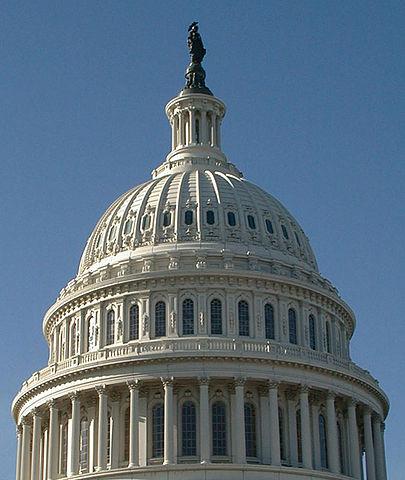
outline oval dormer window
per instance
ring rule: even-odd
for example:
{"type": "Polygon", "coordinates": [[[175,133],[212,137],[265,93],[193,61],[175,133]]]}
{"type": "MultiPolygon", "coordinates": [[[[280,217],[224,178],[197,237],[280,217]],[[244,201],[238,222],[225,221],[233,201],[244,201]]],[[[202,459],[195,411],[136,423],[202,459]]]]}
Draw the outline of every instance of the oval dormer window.
{"type": "Polygon", "coordinates": [[[166,227],[170,226],[171,224],[171,212],[167,211],[163,213],[163,226],[166,227]]]}
{"type": "Polygon", "coordinates": [[[147,214],[143,216],[142,221],[142,230],[146,230],[149,229],[151,221],[151,219],[150,215],[147,214]]]}
{"type": "Polygon", "coordinates": [[[116,226],[112,226],[110,229],[108,239],[110,241],[114,239],[116,230],[116,226]]]}
{"type": "Polygon", "coordinates": [[[273,226],[271,221],[268,219],[266,219],[265,222],[266,225],[266,229],[269,234],[273,234],[274,232],[273,226]]]}
{"type": "Polygon", "coordinates": [[[283,235],[286,240],[290,239],[289,238],[288,232],[285,225],[281,225],[283,235]]]}
{"type": "Polygon", "coordinates": [[[255,219],[252,215],[248,215],[247,218],[249,228],[255,230],[256,228],[256,224],[255,219]]]}
{"type": "Polygon", "coordinates": [[[301,242],[297,233],[298,232],[294,232],[295,238],[297,243],[300,248],[301,246],[301,242]]]}
{"type": "Polygon", "coordinates": [[[187,210],[186,212],[185,210],[184,220],[186,225],[192,225],[193,223],[193,211],[191,210],[187,210]]]}
{"type": "Polygon", "coordinates": [[[227,215],[228,225],[232,227],[234,227],[236,224],[236,220],[235,213],[233,212],[228,212],[227,215]]]}
{"type": "Polygon", "coordinates": [[[213,225],[215,222],[215,216],[214,211],[210,210],[209,209],[206,213],[206,221],[208,225],[213,225]]]}
{"type": "Polygon", "coordinates": [[[132,220],[127,220],[125,223],[124,230],[124,234],[126,235],[130,233],[132,229],[132,224],[133,224],[132,220]]]}

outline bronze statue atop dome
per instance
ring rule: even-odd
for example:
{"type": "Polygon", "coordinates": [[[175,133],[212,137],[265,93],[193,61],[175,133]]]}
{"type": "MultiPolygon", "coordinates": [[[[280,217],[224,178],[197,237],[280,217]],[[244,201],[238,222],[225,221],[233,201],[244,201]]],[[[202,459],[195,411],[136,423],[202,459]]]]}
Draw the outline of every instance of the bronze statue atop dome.
{"type": "Polygon", "coordinates": [[[185,78],[186,76],[186,84],[181,93],[187,94],[188,93],[200,93],[212,95],[212,92],[205,86],[205,72],[201,64],[206,53],[201,36],[198,30],[198,22],[193,22],[188,28],[188,34],[187,43],[191,59],[191,61],[186,71],[185,78]]]}

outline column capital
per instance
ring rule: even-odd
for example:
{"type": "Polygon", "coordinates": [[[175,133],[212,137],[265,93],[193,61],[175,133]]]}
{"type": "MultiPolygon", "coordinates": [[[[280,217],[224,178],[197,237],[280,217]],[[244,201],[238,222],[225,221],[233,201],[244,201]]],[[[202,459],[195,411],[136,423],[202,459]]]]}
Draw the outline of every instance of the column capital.
{"type": "Polygon", "coordinates": [[[367,415],[371,416],[372,412],[373,412],[372,408],[368,405],[364,405],[363,408],[363,415],[367,415]]]}
{"type": "Polygon", "coordinates": [[[297,396],[297,392],[296,389],[290,389],[286,391],[286,397],[288,401],[290,401],[295,400],[297,396]]]}
{"type": "Polygon", "coordinates": [[[140,386],[140,381],[138,379],[134,379],[126,382],[127,386],[130,391],[135,390],[139,390],[141,385],[140,386]]]}
{"type": "Polygon", "coordinates": [[[386,428],[386,426],[385,422],[381,421],[381,431],[384,432],[386,428]]]}
{"type": "Polygon", "coordinates": [[[326,396],[328,400],[332,400],[334,401],[336,397],[336,392],[333,390],[328,390],[326,396]]]}
{"type": "Polygon", "coordinates": [[[269,379],[268,382],[268,387],[271,391],[271,389],[275,389],[277,390],[279,388],[280,384],[280,382],[273,380],[269,379]]]}
{"type": "Polygon", "coordinates": [[[372,417],[373,422],[376,423],[380,423],[380,424],[382,423],[382,419],[380,414],[376,412],[373,412],[372,417]]]}
{"type": "Polygon", "coordinates": [[[235,388],[238,387],[242,387],[244,386],[246,382],[246,378],[242,377],[235,377],[234,380],[234,384],[235,388]]]}
{"type": "Polygon", "coordinates": [[[79,400],[80,400],[79,394],[78,391],[73,391],[68,393],[68,396],[73,404],[75,402],[79,400]]]}
{"type": "Polygon", "coordinates": [[[16,435],[17,437],[21,436],[22,432],[23,428],[22,430],[22,426],[21,424],[17,424],[16,427],[16,435]]]}
{"type": "Polygon", "coordinates": [[[50,409],[56,409],[58,408],[58,404],[56,400],[52,398],[53,399],[48,400],[46,403],[47,407],[50,409]]]}
{"type": "Polygon", "coordinates": [[[348,407],[352,407],[356,408],[358,404],[358,402],[355,398],[351,397],[349,397],[347,401],[347,403],[348,407]]]}
{"type": "Polygon", "coordinates": [[[95,386],[95,390],[96,390],[99,396],[106,395],[107,392],[106,387],[104,384],[103,385],[99,385],[95,386]]]}
{"type": "Polygon", "coordinates": [[[161,377],[161,381],[165,389],[167,387],[172,387],[174,383],[174,377],[161,377]]]}
{"type": "Polygon", "coordinates": [[[310,388],[309,385],[305,384],[301,384],[299,388],[300,395],[301,394],[308,394],[310,392],[310,388]]]}
{"type": "Polygon", "coordinates": [[[267,385],[262,385],[258,387],[258,390],[259,396],[267,396],[269,393],[269,386],[267,385]]]}
{"type": "Polygon", "coordinates": [[[22,427],[26,426],[30,426],[31,424],[31,423],[30,419],[28,415],[24,416],[21,420],[21,423],[22,427]]]}
{"type": "Polygon", "coordinates": [[[322,398],[321,394],[317,391],[311,390],[310,395],[310,400],[311,404],[319,407],[319,406],[321,402],[322,398]]]}
{"type": "Polygon", "coordinates": [[[31,412],[31,414],[32,418],[37,417],[42,418],[42,413],[38,407],[35,407],[31,412]]]}
{"type": "Polygon", "coordinates": [[[199,377],[198,380],[199,385],[202,386],[209,386],[210,380],[210,378],[208,377],[199,377]]]}
{"type": "Polygon", "coordinates": [[[116,402],[120,400],[121,396],[121,393],[115,390],[113,390],[110,394],[110,399],[112,402],[116,402]]]}

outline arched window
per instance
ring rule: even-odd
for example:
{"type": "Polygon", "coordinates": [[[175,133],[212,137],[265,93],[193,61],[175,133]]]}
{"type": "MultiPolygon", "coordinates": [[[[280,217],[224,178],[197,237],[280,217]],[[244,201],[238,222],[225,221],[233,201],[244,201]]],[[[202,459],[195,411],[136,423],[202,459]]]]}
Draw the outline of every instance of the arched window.
{"type": "Polygon", "coordinates": [[[166,334],[166,307],[165,302],[161,301],[160,301],[156,303],[155,308],[155,336],[158,337],[165,336],[166,334]]]}
{"type": "Polygon", "coordinates": [[[76,322],[75,318],[72,322],[71,326],[70,335],[70,356],[72,356],[76,355],[77,335],[77,331],[76,322]]]}
{"type": "Polygon", "coordinates": [[[107,312],[106,333],[106,345],[110,345],[114,343],[115,339],[115,314],[114,310],[110,310],[107,312]]]}
{"type": "Polygon", "coordinates": [[[211,334],[214,335],[222,335],[223,331],[222,326],[222,302],[218,299],[213,299],[211,302],[210,306],[211,326],[211,334]]]}
{"type": "Polygon", "coordinates": [[[80,471],[81,473],[88,472],[89,444],[89,425],[87,417],[82,417],[80,424],[80,438],[79,453],[80,471]]]}
{"type": "Polygon", "coordinates": [[[314,350],[316,350],[316,323],[314,315],[310,314],[309,317],[309,338],[310,348],[314,350]]]}
{"type": "Polygon", "coordinates": [[[256,427],[256,413],[254,405],[251,403],[245,403],[244,407],[245,429],[246,457],[257,457],[257,450],[256,427]]]}
{"type": "Polygon", "coordinates": [[[195,122],[195,126],[196,142],[197,144],[200,143],[200,126],[199,119],[196,119],[195,122]]]}
{"type": "Polygon", "coordinates": [[[185,213],[184,217],[184,221],[186,225],[192,225],[193,223],[193,211],[191,210],[186,210],[185,213]]]}
{"type": "Polygon", "coordinates": [[[129,407],[125,409],[124,422],[124,461],[127,462],[129,461],[129,445],[130,425],[130,409],[129,407]]]}
{"type": "Polygon", "coordinates": [[[289,332],[289,342],[293,344],[297,344],[297,320],[296,311],[293,309],[291,307],[288,311],[289,332]]]}
{"type": "Polygon", "coordinates": [[[328,353],[332,353],[331,346],[331,329],[330,324],[327,320],[326,325],[326,345],[327,351],[328,353]]]}
{"type": "Polygon", "coordinates": [[[298,462],[302,464],[302,442],[301,421],[301,414],[300,410],[297,410],[296,415],[296,422],[297,442],[297,446],[298,462]]]}
{"type": "Polygon", "coordinates": [[[186,401],[182,406],[182,412],[181,416],[182,422],[182,456],[196,456],[197,451],[196,408],[194,403],[190,401],[186,401]]]}
{"type": "Polygon", "coordinates": [[[215,216],[214,211],[210,210],[209,209],[206,213],[206,221],[208,225],[213,225],[215,222],[215,216]]]}
{"type": "Polygon", "coordinates": [[[286,240],[290,239],[289,238],[288,232],[286,227],[285,225],[281,225],[283,235],[286,240]]]}
{"type": "Polygon", "coordinates": [[[256,230],[256,223],[255,219],[253,215],[247,215],[247,219],[249,228],[254,230],[255,228],[256,230]]]}
{"type": "Polygon", "coordinates": [[[212,404],[212,447],[213,451],[212,452],[213,456],[227,456],[227,443],[226,420],[226,410],[225,405],[222,401],[218,401],[212,404]]]}
{"type": "Polygon", "coordinates": [[[325,418],[323,414],[319,414],[319,435],[320,449],[320,453],[321,467],[326,469],[327,467],[328,469],[327,448],[326,423],[325,418]]]}
{"type": "Polygon", "coordinates": [[[182,304],[182,322],[183,320],[182,331],[183,335],[194,335],[194,303],[192,299],[185,299],[182,304]]]}
{"type": "Polygon", "coordinates": [[[136,303],[130,307],[129,314],[129,340],[137,340],[139,337],[139,307],[136,303]]]}
{"type": "Polygon", "coordinates": [[[294,231],[295,238],[297,243],[299,247],[301,247],[301,243],[298,235],[297,232],[294,231]]]}
{"type": "Polygon", "coordinates": [[[284,418],[283,411],[279,406],[278,410],[279,420],[279,430],[280,450],[280,456],[281,460],[285,461],[286,459],[285,437],[284,434],[284,418]]]}
{"type": "Polygon", "coordinates": [[[227,216],[228,224],[229,226],[234,227],[236,224],[236,217],[234,212],[230,211],[228,213],[227,211],[227,216]]]}
{"type": "Polygon", "coordinates": [[[163,226],[166,227],[170,226],[171,224],[171,212],[169,211],[165,211],[163,214],[163,226]]]}
{"type": "Polygon", "coordinates": [[[274,311],[273,307],[270,303],[266,303],[264,308],[265,326],[265,335],[266,339],[274,339],[275,337],[274,320],[274,311]]]}
{"type": "Polygon", "coordinates": [[[164,407],[162,403],[159,403],[154,406],[152,410],[152,458],[159,458],[163,456],[164,450],[164,407]]]}
{"type": "Polygon", "coordinates": [[[249,336],[249,308],[248,304],[245,300],[241,300],[238,304],[238,313],[239,331],[239,335],[242,336],[249,336]]]}
{"type": "Polygon", "coordinates": [[[273,234],[274,232],[273,226],[271,221],[270,219],[266,219],[265,221],[266,227],[266,229],[269,234],[273,234]]]}

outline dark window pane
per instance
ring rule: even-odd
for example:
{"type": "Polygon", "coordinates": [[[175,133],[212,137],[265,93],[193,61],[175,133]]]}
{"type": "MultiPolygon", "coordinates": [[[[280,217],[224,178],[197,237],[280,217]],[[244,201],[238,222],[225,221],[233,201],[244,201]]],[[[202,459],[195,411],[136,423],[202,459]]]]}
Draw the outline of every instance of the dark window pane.
{"type": "Polygon", "coordinates": [[[107,314],[106,335],[106,344],[109,345],[114,343],[115,331],[115,314],[113,310],[109,310],[107,314]]]}
{"type": "Polygon", "coordinates": [[[182,329],[183,335],[194,335],[194,304],[193,300],[189,299],[184,299],[182,306],[182,318],[183,324],[182,329]]]}
{"type": "Polygon", "coordinates": [[[265,333],[266,339],[274,339],[275,337],[274,324],[274,310],[272,305],[268,303],[265,306],[264,310],[265,316],[265,333]]]}
{"type": "Polygon", "coordinates": [[[171,222],[171,212],[164,212],[163,215],[163,226],[166,227],[170,226],[171,222]]]}
{"type": "Polygon", "coordinates": [[[311,314],[309,317],[309,330],[310,344],[310,348],[314,350],[316,350],[316,326],[315,319],[314,315],[311,314]]]}
{"type": "Polygon", "coordinates": [[[272,222],[268,219],[265,220],[266,228],[268,233],[273,234],[274,232],[272,222]]]}
{"type": "Polygon", "coordinates": [[[245,403],[244,407],[245,429],[246,457],[257,457],[256,431],[256,414],[254,405],[250,403],[245,403]]]}
{"type": "Polygon", "coordinates": [[[193,402],[188,401],[183,404],[182,409],[182,456],[196,456],[197,452],[196,441],[197,434],[196,425],[196,408],[193,402]]]}
{"type": "Polygon", "coordinates": [[[301,248],[301,244],[298,234],[295,232],[294,232],[295,238],[297,242],[297,243],[301,248]]]}
{"type": "Polygon", "coordinates": [[[227,213],[228,225],[233,227],[234,226],[236,225],[236,218],[234,212],[229,212],[227,213]]]}
{"type": "Polygon", "coordinates": [[[249,228],[252,229],[256,229],[256,226],[255,219],[252,215],[248,215],[247,217],[248,223],[249,228]]]}
{"type": "Polygon", "coordinates": [[[285,225],[281,225],[282,230],[284,238],[288,240],[289,238],[288,232],[285,225]]]}
{"type": "Polygon", "coordinates": [[[158,301],[155,307],[155,335],[156,337],[165,336],[166,334],[166,306],[164,302],[162,301],[158,301]]]}
{"type": "Polygon", "coordinates": [[[164,452],[164,409],[163,404],[158,404],[153,407],[152,412],[152,457],[157,458],[162,457],[164,452]]]}
{"type": "Polygon", "coordinates": [[[211,318],[211,334],[216,335],[222,335],[222,304],[220,300],[218,299],[213,299],[211,302],[210,308],[211,318]]]}
{"type": "Polygon", "coordinates": [[[185,214],[184,219],[186,225],[192,225],[193,223],[193,212],[192,210],[188,210],[184,212],[186,213],[185,214]]]}
{"type": "Polygon", "coordinates": [[[212,433],[213,437],[212,440],[213,456],[223,456],[227,455],[227,448],[226,417],[226,413],[225,406],[223,402],[215,402],[212,406],[212,433]]]}
{"type": "Polygon", "coordinates": [[[289,342],[293,344],[297,344],[297,322],[296,313],[294,309],[289,309],[288,313],[289,329],[289,342]]]}
{"type": "Polygon", "coordinates": [[[206,218],[207,224],[212,225],[215,223],[215,216],[214,211],[210,210],[209,209],[206,213],[206,218]]]}
{"type": "Polygon", "coordinates": [[[243,300],[238,303],[238,309],[239,331],[239,335],[242,336],[249,336],[249,307],[247,302],[243,300]]]}
{"type": "Polygon", "coordinates": [[[139,309],[138,305],[132,305],[130,309],[129,316],[129,340],[137,340],[139,337],[139,309]]]}

